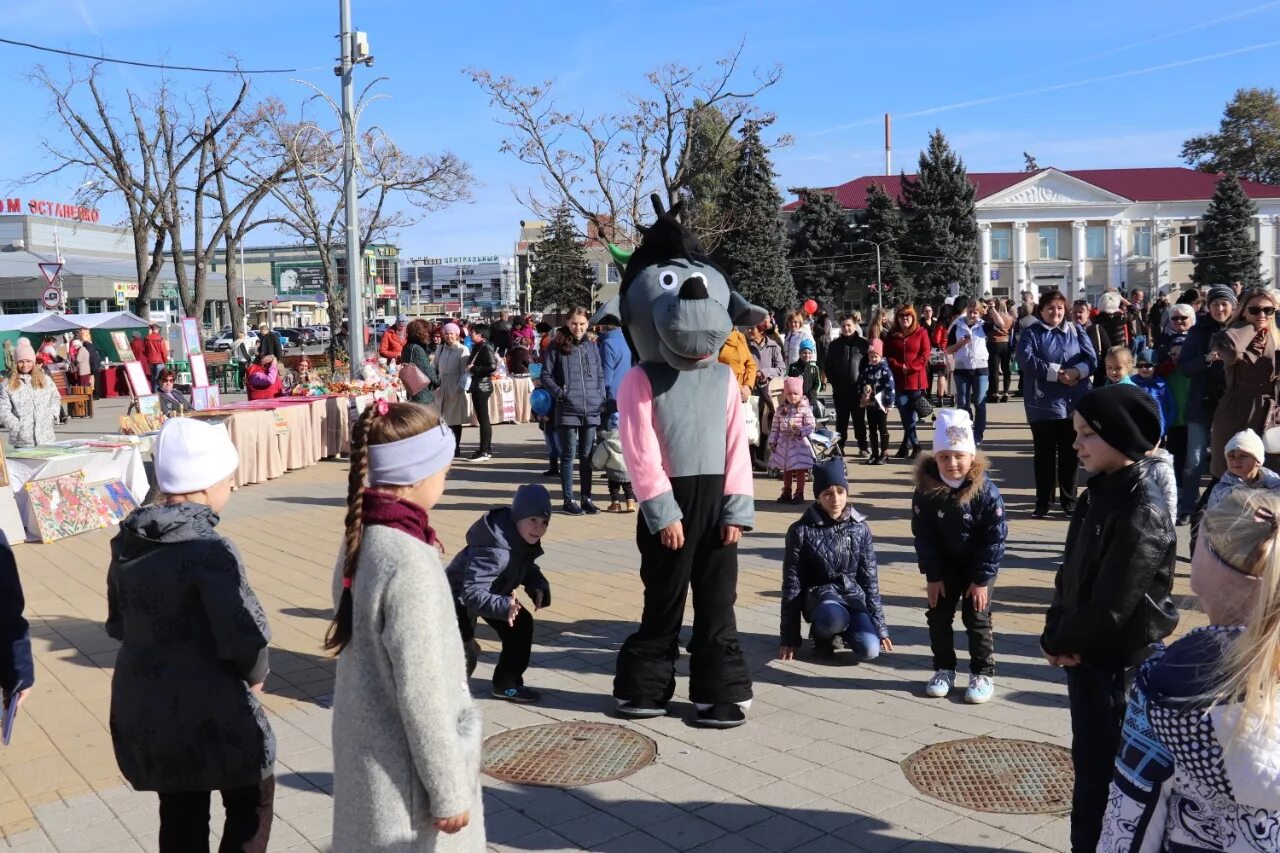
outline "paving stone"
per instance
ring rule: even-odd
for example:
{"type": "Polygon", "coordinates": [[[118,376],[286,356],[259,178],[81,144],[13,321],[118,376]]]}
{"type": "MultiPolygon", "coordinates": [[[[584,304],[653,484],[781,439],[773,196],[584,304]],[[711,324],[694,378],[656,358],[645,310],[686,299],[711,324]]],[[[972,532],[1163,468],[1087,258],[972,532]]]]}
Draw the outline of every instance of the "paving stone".
{"type": "Polygon", "coordinates": [[[555,825],[555,832],[583,848],[591,848],[632,832],[632,826],[604,812],[595,811],[555,825]]]}
{"type": "Polygon", "coordinates": [[[805,843],[822,835],[822,831],[813,827],[802,820],[785,814],[777,814],[762,822],[751,826],[740,832],[740,836],[769,850],[777,850],[790,849],[794,846],[805,843]]]}

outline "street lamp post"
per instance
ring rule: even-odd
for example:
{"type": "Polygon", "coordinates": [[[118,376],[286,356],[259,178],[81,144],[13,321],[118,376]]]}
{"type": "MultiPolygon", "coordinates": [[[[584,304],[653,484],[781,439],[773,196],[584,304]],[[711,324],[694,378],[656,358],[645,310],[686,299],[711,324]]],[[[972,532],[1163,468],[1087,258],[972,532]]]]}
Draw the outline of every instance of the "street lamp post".
{"type": "Polygon", "coordinates": [[[348,345],[351,373],[354,378],[364,360],[364,281],[359,234],[358,201],[355,172],[356,166],[356,147],[353,70],[356,61],[353,55],[356,36],[351,27],[351,0],[340,0],[340,22],[341,64],[337,70],[341,78],[341,118],[344,146],[343,167],[345,210],[348,322],[348,345]]]}
{"type": "Polygon", "coordinates": [[[890,239],[877,242],[858,237],[857,242],[867,244],[873,246],[875,250],[876,264],[876,280],[877,306],[881,311],[883,308],[883,283],[881,259],[881,246],[894,241],[890,239]]]}

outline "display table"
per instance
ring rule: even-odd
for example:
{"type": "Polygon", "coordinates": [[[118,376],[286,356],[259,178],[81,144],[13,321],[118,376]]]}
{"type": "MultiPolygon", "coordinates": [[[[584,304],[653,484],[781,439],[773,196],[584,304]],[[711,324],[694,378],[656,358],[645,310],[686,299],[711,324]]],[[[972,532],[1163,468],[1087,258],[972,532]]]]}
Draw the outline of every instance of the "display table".
{"type": "MultiPolygon", "coordinates": [[[[532,381],[529,376],[517,376],[492,380],[494,390],[489,399],[490,424],[513,423],[527,423],[533,420],[531,405],[532,381]]],[[[473,410],[470,416],[470,426],[478,426],[478,421],[473,410]]]]}
{"type": "Polygon", "coordinates": [[[236,472],[236,487],[264,482],[281,476],[287,471],[310,467],[322,459],[350,452],[348,397],[340,395],[321,397],[287,397],[223,404],[218,410],[202,413],[200,417],[224,424],[240,457],[240,464],[236,472]],[[282,433],[277,427],[277,412],[283,421],[285,429],[282,433]]]}
{"type": "Polygon", "coordinates": [[[11,456],[6,460],[11,486],[29,540],[40,541],[39,533],[29,510],[28,496],[24,487],[27,482],[83,471],[87,483],[96,483],[113,480],[120,480],[140,505],[146,498],[150,488],[142,455],[137,447],[124,447],[115,449],[93,449],[46,459],[24,459],[11,456]]]}

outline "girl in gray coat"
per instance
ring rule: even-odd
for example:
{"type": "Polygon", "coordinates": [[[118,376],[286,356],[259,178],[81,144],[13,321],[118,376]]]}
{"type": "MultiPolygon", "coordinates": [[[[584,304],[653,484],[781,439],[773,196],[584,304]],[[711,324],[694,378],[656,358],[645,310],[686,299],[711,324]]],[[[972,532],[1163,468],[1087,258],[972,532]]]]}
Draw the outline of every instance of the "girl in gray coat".
{"type": "Polygon", "coordinates": [[[334,815],[332,848],[335,853],[362,851],[484,851],[485,846],[479,773],[482,723],[467,686],[467,671],[450,589],[427,515],[443,494],[447,470],[455,452],[455,439],[433,411],[417,404],[378,402],[367,409],[356,424],[352,444],[346,538],[334,575],[335,617],[326,636],[326,648],[338,653],[333,722],[334,766],[334,815]]]}
{"type": "Polygon", "coordinates": [[[250,588],[237,549],[213,530],[230,495],[239,457],[224,427],[181,417],[166,422],[154,446],[156,482],[163,500],[132,512],[111,543],[106,633],[121,643],[112,680],[110,727],[115,756],[123,775],[136,790],[158,792],[160,804],[160,853],[208,851],[210,792],[220,791],[226,814],[220,851],[266,851],[272,823],[275,743],[257,696],[267,675],[270,633],[262,608],[250,588]]]}
{"type": "Polygon", "coordinates": [[[0,426],[9,431],[11,447],[16,449],[52,443],[55,439],[54,426],[59,417],[61,405],[60,397],[53,380],[36,361],[33,348],[29,340],[22,338],[15,349],[15,367],[6,382],[0,384],[0,426]]]}

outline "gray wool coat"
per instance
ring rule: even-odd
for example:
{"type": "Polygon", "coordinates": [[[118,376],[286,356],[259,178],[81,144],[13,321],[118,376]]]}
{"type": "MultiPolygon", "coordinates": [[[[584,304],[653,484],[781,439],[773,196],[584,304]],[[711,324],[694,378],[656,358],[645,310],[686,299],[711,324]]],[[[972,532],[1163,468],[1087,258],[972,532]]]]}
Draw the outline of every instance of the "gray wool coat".
{"type": "Polygon", "coordinates": [[[249,586],[237,549],[214,530],[219,516],[205,505],[145,506],[128,516],[111,544],[112,561],[107,574],[108,607],[107,634],[121,642],[112,679],[110,729],[116,759],[123,775],[136,790],[164,792],[209,791],[256,785],[273,772],[275,744],[269,723],[251,687],[267,676],[270,633],[263,610],[249,586]]]}
{"type": "MultiPolygon", "coordinates": [[[[403,532],[383,526],[367,526],[352,587],[353,628],[351,641],[338,658],[333,721],[334,769],[334,853],[434,851],[482,851],[486,850],[480,780],[482,721],[467,685],[466,665],[450,589],[436,549],[403,532]],[[470,812],[470,824],[457,834],[445,835],[432,827],[433,820],[470,812]]],[[[333,589],[335,605],[342,594],[342,557],[335,568],[333,589]]]]}
{"type": "MultiPolygon", "coordinates": [[[[56,440],[54,428],[60,414],[61,398],[52,378],[45,374],[43,390],[32,386],[30,375],[20,375],[20,383],[17,389],[10,389],[8,380],[0,380],[0,427],[10,432],[10,444],[14,449],[49,444],[56,440]]],[[[35,370],[43,370],[38,365],[35,370]]]]}

